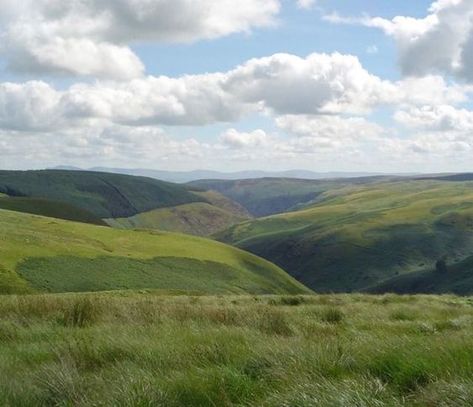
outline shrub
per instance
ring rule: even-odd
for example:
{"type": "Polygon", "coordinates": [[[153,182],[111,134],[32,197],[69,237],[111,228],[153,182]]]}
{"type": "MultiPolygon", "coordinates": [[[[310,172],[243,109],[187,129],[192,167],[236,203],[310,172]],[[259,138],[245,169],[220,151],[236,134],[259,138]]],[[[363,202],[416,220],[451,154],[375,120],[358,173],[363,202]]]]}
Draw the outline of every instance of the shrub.
{"type": "Polygon", "coordinates": [[[285,314],[277,310],[273,309],[269,309],[261,314],[259,321],[259,327],[261,331],[267,334],[274,335],[288,336],[292,335],[293,331],[291,327],[287,321],[285,314]]]}
{"type": "Polygon", "coordinates": [[[342,322],[344,318],[344,316],[343,312],[336,308],[332,307],[326,309],[322,312],[320,317],[323,322],[333,324],[338,324],[342,322]]]}
{"type": "Polygon", "coordinates": [[[272,299],[268,302],[272,305],[281,305],[294,306],[298,306],[304,303],[305,303],[305,301],[304,297],[300,296],[284,296],[276,299],[272,299]]]}
{"type": "Polygon", "coordinates": [[[60,322],[65,326],[72,327],[77,327],[82,328],[94,324],[97,320],[101,311],[97,302],[93,303],[89,298],[84,297],[75,300],[70,304],[67,305],[64,314],[60,322]]]}

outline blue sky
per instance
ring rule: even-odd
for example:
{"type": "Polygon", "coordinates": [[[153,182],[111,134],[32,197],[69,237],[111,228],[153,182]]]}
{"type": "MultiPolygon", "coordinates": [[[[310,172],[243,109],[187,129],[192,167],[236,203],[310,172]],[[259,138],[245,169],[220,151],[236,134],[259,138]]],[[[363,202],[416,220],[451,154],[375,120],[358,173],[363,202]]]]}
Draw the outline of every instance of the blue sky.
{"type": "Polygon", "coordinates": [[[473,45],[472,27],[473,7],[468,0],[411,1],[319,0],[304,8],[295,0],[242,0],[237,8],[230,0],[118,0],[114,3],[98,0],[84,0],[79,8],[77,2],[8,0],[0,13],[0,168],[40,168],[57,165],[141,167],[176,170],[204,168],[228,171],[247,169],[307,169],[323,171],[429,172],[471,170],[469,160],[473,147],[473,115],[470,96],[473,79],[473,58],[468,57],[473,45]]]}

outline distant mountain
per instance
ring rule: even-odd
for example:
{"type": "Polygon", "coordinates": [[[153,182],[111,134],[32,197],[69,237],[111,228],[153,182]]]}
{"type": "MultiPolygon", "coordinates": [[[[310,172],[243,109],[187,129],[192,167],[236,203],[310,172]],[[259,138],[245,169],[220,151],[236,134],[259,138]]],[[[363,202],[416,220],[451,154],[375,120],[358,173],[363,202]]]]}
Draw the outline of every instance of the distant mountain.
{"type": "MultiPolygon", "coordinates": [[[[170,182],[181,183],[185,183],[198,180],[234,180],[247,179],[270,178],[291,178],[317,180],[320,179],[349,178],[384,175],[387,174],[364,172],[316,172],[305,170],[300,170],[278,171],[274,172],[266,171],[251,171],[253,170],[234,172],[223,172],[207,170],[180,171],[167,171],[147,169],[130,169],[102,167],[93,167],[86,170],[93,171],[148,177],[170,182]]],[[[60,166],[53,169],[68,170],[85,170],[80,168],[68,166],[60,166]]]]}

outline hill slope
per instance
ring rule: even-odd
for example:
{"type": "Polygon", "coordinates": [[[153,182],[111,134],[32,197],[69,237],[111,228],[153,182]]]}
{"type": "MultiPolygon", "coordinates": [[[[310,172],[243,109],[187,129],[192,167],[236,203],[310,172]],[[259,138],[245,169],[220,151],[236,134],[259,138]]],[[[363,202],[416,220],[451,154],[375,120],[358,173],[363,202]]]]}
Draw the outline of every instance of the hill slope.
{"type": "Polygon", "coordinates": [[[33,290],[51,292],[67,292],[127,289],[154,289],[195,291],[207,293],[297,293],[306,292],[305,288],[288,276],[285,272],[269,262],[245,252],[220,243],[195,237],[161,232],[146,232],[126,231],[0,210],[0,293],[25,292],[33,290]]]}
{"type": "Polygon", "coordinates": [[[198,236],[209,236],[221,231],[250,218],[252,218],[244,208],[219,193],[212,191],[192,191],[198,196],[207,201],[180,205],[168,208],[163,208],[141,213],[129,218],[106,219],[107,224],[113,227],[128,229],[145,229],[169,231],[190,234],[198,236]]]}
{"type": "Polygon", "coordinates": [[[74,221],[99,225],[107,225],[104,221],[88,211],[63,202],[56,201],[38,198],[20,197],[8,197],[10,196],[0,194],[0,209],[2,209],[51,217],[74,221]]]}
{"type": "Polygon", "coordinates": [[[441,272],[435,269],[425,270],[410,273],[387,280],[367,289],[369,293],[386,293],[409,294],[417,293],[428,294],[433,294],[450,293],[460,295],[467,295],[469,296],[473,294],[473,255],[457,263],[449,265],[445,271],[441,272]]]}
{"type": "Polygon", "coordinates": [[[129,217],[153,209],[205,201],[204,199],[188,191],[186,187],[148,178],[93,172],[69,171],[47,170],[43,171],[0,171],[0,192],[9,196],[39,198],[59,202],[63,202],[89,212],[99,218],[129,217]]]}
{"type": "Polygon", "coordinates": [[[433,268],[436,261],[445,256],[454,261],[460,261],[473,254],[473,182],[450,182],[430,180],[419,180],[382,183],[338,189],[324,193],[322,202],[304,210],[255,220],[238,225],[219,235],[220,240],[234,244],[270,260],[281,266],[291,274],[310,287],[323,292],[360,290],[401,274],[433,268]]]}
{"type": "Polygon", "coordinates": [[[244,179],[235,181],[215,180],[202,180],[189,183],[188,185],[195,188],[199,188],[216,191],[222,194],[241,205],[252,215],[256,217],[266,216],[289,211],[298,207],[296,206],[307,205],[318,200],[323,193],[334,188],[341,188],[350,185],[364,184],[368,183],[377,182],[384,179],[384,177],[367,177],[365,178],[342,179],[336,180],[316,180],[281,178],[244,179]]]}

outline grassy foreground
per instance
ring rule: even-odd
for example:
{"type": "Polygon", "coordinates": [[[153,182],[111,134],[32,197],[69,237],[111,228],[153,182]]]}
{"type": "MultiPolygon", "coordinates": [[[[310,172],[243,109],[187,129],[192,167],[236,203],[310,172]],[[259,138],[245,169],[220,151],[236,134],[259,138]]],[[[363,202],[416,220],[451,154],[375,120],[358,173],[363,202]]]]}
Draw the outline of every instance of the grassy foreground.
{"type": "Polygon", "coordinates": [[[467,298],[418,296],[414,297],[345,295],[330,296],[208,297],[182,297],[160,296],[155,293],[120,293],[111,294],[0,296],[0,404],[8,406],[91,406],[366,406],[472,406],[473,400],[473,301],[467,298]]]}

